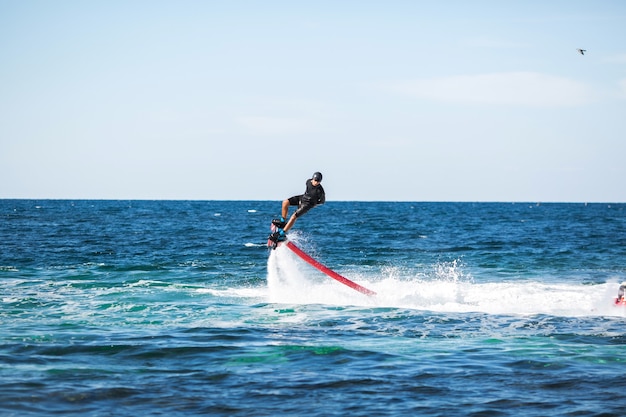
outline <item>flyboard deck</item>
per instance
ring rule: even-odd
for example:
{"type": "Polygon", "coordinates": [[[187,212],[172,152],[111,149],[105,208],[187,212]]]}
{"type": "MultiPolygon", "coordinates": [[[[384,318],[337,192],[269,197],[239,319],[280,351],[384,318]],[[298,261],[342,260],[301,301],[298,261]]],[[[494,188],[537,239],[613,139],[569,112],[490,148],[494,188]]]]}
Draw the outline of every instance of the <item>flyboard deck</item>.
{"type": "Polygon", "coordinates": [[[272,249],[276,249],[279,243],[280,243],[286,239],[283,235],[282,239],[273,239],[272,236],[276,234],[279,230],[282,230],[276,225],[280,223],[277,220],[273,220],[270,226],[270,231],[271,229],[272,234],[268,237],[267,246],[272,249]]]}
{"type": "MultiPolygon", "coordinates": [[[[282,240],[276,241],[268,238],[268,247],[275,249],[276,247],[284,245],[306,262],[321,272],[343,284],[361,293],[371,296],[376,295],[376,292],[368,289],[354,282],[332,270],[310,256],[292,242],[283,236],[282,240]]],[[[278,228],[273,222],[270,228],[273,233],[278,232],[278,228]]]]}

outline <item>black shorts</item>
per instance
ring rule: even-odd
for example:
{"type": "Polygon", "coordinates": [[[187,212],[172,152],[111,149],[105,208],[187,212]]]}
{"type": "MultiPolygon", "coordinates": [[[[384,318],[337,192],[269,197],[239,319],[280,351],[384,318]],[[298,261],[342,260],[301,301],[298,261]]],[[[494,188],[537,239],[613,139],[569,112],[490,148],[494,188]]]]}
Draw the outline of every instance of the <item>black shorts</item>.
{"type": "Polygon", "coordinates": [[[288,199],[290,206],[299,206],[295,213],[296,218],[297,218],[309,211],[310,209],[314,207],[314,205],[303,205],[301,201],[301,199],[302,195],[296,195],[298,196],[293,196],[288,199]]]}

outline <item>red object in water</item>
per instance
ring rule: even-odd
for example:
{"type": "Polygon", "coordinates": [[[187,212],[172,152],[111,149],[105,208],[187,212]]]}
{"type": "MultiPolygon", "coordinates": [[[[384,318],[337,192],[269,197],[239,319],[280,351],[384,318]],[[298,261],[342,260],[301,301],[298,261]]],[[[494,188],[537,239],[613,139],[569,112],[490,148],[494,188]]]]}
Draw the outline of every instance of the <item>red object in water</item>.
{"type": "Polygon", "coordinates": [[[367,295],[372,296],[377,294],[373,291],[368,289],[344,277],[312,258],[298,247],[290,241],[286,242],[287,247],[293,251],[297,255],[311,265],[320,271],[332,278],[355,290],[367,295]]]}

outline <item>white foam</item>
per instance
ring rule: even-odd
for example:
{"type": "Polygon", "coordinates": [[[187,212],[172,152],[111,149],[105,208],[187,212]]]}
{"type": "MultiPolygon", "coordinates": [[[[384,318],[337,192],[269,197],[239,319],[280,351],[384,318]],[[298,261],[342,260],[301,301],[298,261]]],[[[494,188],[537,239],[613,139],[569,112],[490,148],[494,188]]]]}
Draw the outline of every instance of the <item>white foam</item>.
{"type": "Polygon", "coordinates": [[[195,290],[196,293],[201,294],[210,294],[219,297],[248,298],[263,298],[267,296],[267,290],[263,288],[255,287],[242,287],[240,288],[217,289],[207,288],[200,288],[195,290]]]}
{"type": "Polygon", "coordinates": [[[369,297],[343,285],[319,272],[302,261],[287,248],[281,246],[270,253],[267,266],[268,301],[276,303],[347,305],[405,308],[442,312],[482,312],[492,314],[519,314],[523,315],[542,314],[561,316],[626,316],[626,307],[612,305],[619,285],[613,282],[593,285],[578,283],[546,283],[538,281],[498,282],[477,283],[470,277],[466,276],[456,263],[435,264],[429,273],[402,277],[402,271],[396,268],[388,268],[375,275],[362,276],[341,275],[376,292],[376,296],[369,297]]]}
{"type": "Polygon", "coordinates": [[[415,308],[443,312],[481,312],[493,314],[547,314],[561,316],[618,315],[626,314],[626,309],[614,307],[613,300],[614,284],[585,285],[579,284],[548,284],[534,281],[493,283],[478,283],[458,281],[443,281],[435,279],[400,281],[389,279],[384,279],[372,284],[381,303],[396,307],[415,308]]]}

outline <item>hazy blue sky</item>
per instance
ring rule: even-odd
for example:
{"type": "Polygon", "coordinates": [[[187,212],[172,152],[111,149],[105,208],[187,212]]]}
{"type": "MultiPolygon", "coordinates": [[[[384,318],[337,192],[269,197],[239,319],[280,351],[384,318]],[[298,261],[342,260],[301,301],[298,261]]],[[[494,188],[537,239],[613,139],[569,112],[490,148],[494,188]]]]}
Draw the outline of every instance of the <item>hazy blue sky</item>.
{"type": "Polygon", "coordinates": [[[204,199],[278,200],[303,191],[305,180],[315,171],[322,171],[328,200],[455,201],[521,201],[626,202],[626,1],[409,1],[208,1],[66,1],[0,0],[0,198],[204,199]]]}

